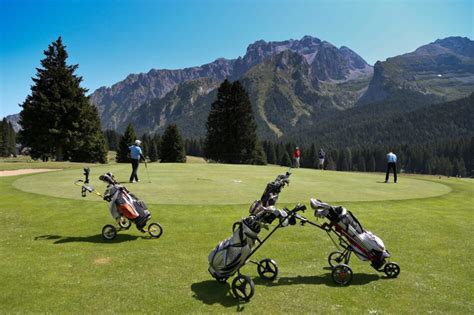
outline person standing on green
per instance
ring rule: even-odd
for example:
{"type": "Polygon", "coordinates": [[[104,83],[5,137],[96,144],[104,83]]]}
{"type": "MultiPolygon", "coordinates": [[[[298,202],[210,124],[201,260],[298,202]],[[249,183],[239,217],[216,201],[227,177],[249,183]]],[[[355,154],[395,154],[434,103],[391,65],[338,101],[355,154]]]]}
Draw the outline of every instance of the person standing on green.
{"type": "Polygon", "coordinates": [[[142,154],[142,150],[140,146],[141,145],[141,141],[140,140],[136,140],[134,145],[130,146],[129,148],[131,159],[132,167],[132,171],[129,182],[132,183],[139,182],[138,175],[138,169],[140,161],[140,159],[144,161],[146,160],[142,154]]]}
{"type": "Polygon", "coordinates": [[[394,183],[397,183],[397,172],[396,167],[397,157],[393,152],[389,152],[387,155],[387,167],[386,174],[385,183],[387,183],[389,178],[389,173],[391,169],[393,169],[394,175],[394,183]]]}
{"type": "Polygon", "coordinates": [[[324,170],[325,154],[326,154],[322,148],[320,148],[319,153],[319,163],[318,167],[322,170],[324,170]]]}
{"type": "Polygon", "coordinates": [[[300,166],[301,151],[300,151],[299,147],[296,147],[294,152],[293,155],[293,160],[294,162],[293,167],[295,168],[299,168],[300,166]]]}

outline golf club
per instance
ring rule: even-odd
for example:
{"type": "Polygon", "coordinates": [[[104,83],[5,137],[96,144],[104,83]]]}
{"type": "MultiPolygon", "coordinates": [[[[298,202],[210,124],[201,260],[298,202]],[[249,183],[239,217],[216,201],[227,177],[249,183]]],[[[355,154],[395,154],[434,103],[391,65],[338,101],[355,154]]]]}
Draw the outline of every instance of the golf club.
{"type": "Polygon", "coordinates": [[[148,183],[152,183],[151,182],[147,166],[147,163],[145,159],[145,165],[148,181],[148,183]]]}

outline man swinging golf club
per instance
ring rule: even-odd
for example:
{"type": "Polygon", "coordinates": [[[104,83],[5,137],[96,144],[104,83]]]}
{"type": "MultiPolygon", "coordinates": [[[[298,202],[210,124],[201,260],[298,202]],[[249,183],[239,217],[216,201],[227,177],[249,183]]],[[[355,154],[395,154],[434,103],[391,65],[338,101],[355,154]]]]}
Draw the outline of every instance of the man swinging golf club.
{"type": "Polygon", "coordinates": [[[130,183],[140,182],[139,181],[138,176],[137,174],[140,161],[141,160],[146,161],[143,155],[142,154],[142,150],[140,146],[141,145],[141,141],[140,140],[136,140],[134,144],[135,145],[130,146],[129,149],[131,158],[132,168],[132,172],[130,178],[130,183]]]}

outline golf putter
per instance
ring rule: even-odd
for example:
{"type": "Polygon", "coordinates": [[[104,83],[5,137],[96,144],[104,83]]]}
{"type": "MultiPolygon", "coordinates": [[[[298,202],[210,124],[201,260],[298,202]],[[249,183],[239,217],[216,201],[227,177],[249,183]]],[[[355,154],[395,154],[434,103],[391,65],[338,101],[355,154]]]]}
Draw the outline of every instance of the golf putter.
{"type": "Polygon", "coordinates": [[[145,165],[148,181],[148,183],[152,183],[151,182],[147,166],[147,162],[145,160],[145,165]]]}

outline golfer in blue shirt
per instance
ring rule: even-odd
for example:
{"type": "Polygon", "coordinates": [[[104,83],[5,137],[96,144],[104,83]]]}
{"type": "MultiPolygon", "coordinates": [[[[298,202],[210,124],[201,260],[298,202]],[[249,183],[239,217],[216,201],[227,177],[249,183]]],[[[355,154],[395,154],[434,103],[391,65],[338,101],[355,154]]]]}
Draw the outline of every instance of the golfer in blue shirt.
{"type": "Polygon", "coordinates": [[[137,174],[138,169],[140,161],[141,158],[144,162],[145,160],[144,156],[142,154],[142,150],[140,146],[141,145],[141,141],[140,140],[136,140],[134,145],[130,146],[129,149],[131,158],[132,168],[132,172],[130,178],[130,183],[140,182],[139,181],[137,174]]]}
{"type": "Polygon", "coordinates": [[[396,167],[397,157],[393,152],[389,152],[387,155],[387,167],[386,174],[385,183],[387,183],[389,178],[389,173],[392,168],[393,168],[394,176],[394,182],[397,183],[397,172],[396,167]]]}

